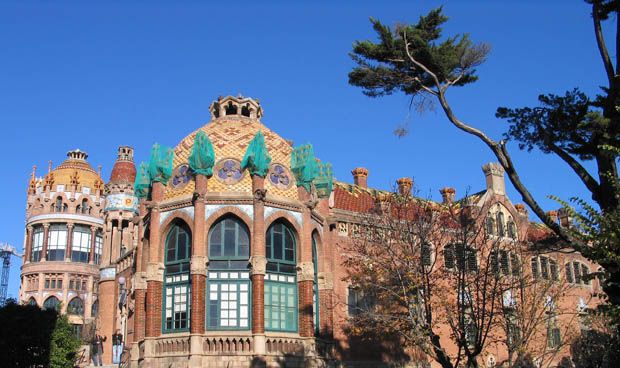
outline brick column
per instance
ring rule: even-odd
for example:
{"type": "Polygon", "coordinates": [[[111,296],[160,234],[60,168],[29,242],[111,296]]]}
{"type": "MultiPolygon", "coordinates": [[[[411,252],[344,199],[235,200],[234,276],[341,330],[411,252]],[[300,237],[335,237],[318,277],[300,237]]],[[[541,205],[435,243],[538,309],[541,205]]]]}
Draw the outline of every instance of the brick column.
{"type": "Polygon", "coordinates": [[[44,230],[44,234],[42,252],[40,259],[40,261],[46,261],[47,257],[47,253],[49,237],[49,229],[50,225],[49,223],[45,223],[43,224],[44,230]]]}
{"type": "Polygon", "coordinates": [[[136,258],[136,273],[134,279],[134,296],[135,300],[134,317],[134,347],[132,351],[132,359],[135,359],[134,352],[135,350],[137,355],[137,343],[143,340],[145,336],[146,314],[146,294],[147,290],[146,275],[145,271],[148,264],[147,254],[144,248],[144,242],[142,237],[144,233],[144,217],[147,212],[144,200],[140,200],[139,207],[139,216],[140,220],[138,224],[138,232],[137,241],[138,239],[136,258]]]}
{"type": "Polygon", "coordinates": [[[153,182],[152,189],[152,203],[150,214],[149,263],[147,269],[146,324],[146,337],[156,337],[161,334],[162,326],[162,301],[163,279],[163,266],[160,260],[160,219],[159,202],[163,197],[164,185],[159,182],[153,182]]]}
{"type": "Polygon", "coordinates": [[[264,178],[253,174],[252,179],[253,194],[254,192],[253,209],[254,217],[251,244],[251,256],[250,260],[251,264],[252,302],[252,330],[254,345],[254,353],[260,355],[265,354],[266,350],[264,311],[264,280],[266,271],[265,240],[264,203],[266,192],[264,188],[264,178]]]}
{"type": "Polygon", "coordinates": [[[70,262],[72,258],[71,256],[73,236],[74,224],[69,222],[66,226],[67,226],[67,244],[65,250],[65,261],[70,262]]]}
{"type": "Polygon", "coordinates": [[[89,264],[94,264],[95,255],[96,249],[96,242],[97,228],[96,226],[92,226],[90,227],[91,231],[91,240],[89,256],[89,264]]]}
{"type": "Polygon", "coordinates": [[[26,229],[26,239],[24,253],[24,264],[29,263],[31,259],[32,255],[32,246],[33,230],[33,226],[27,226],[26,229]]]}
{"type": "Polygon", "coordinates": [[[304,187],[298,186],[298,192],[299,198],[307,205],[303,207],[302,218],[302,226],[298,248],[300,253],[297,278],[298,284],[299,331],[301,337],[310,337],[314,336],[313,319],[313,288],[314,270],[312,260],[312,241],[311,212],[318,202],[312,201],[311,197],[304,187]]]}
{"type": "Polygon", "coordinates": [[[207,176],[200,174],[196,174],[195,179],[196,186],[193,200],[194,208],[194,219],[192,239],[191,274],[191,311],[190,330],[192,334],[202,334],[205,330],[205,298],[206,276],[205,227],[205,197],[207,189],[207,176]]]}

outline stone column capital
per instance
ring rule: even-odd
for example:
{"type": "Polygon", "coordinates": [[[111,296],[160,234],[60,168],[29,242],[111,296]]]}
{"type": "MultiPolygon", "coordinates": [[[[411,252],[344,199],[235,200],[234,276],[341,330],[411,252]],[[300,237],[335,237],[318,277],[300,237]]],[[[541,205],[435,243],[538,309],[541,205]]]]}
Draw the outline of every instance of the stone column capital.
{"type": "Polygon", "coordinates": [[[147,280],[146,273],[144,272],[140,272],[135,274],[132,285],[134,290],[146,290],[147,288],[147,280]]]}
{"type": "Polygon", "coordinates": [[[265,256],[259,255],[254,255],[250,257],[251,270],[250,271],[251,276],[252,275],[265,275],[266,273],[267,258],[265,256]]]}
{"type": "Polygon", "coordinates": [[[298,264],[297,271],[297,277],[298,281],[313,281],[314,279],[314,266],[312,262],[301,262],[298,264]]]}
{"type": "Polygon", "coordinates": [[[27,225],[26,228],[28,232],[32,232],[33,230],[33,225],[27,225]]]}
{"type": "Polygon", "coordinates": [[[154,262],[150,262],[147,266],[147,270],[146,277],[147,281],[154,281],[163,282],[164,270],[165,269],[163,264],[162,263],[154,262]]]}
{"type": "Polygon", "coordinates": [[[93,226],[95,225],[91,226],[90,225],[91,232],[95,233],[97,230],[98,229],[97,226],[93,226]]]}
{"type": "Polygon", "coordinates": [[[207,258],[204,256],[199,255],[195,255],[191,257],[190,264],[190,274],[206,275],[206,274],[207,266],[206,268],[207,258]]]}
{"type": "Polygon", "coordinates": [[[44,223],[43,224],[44,229],[48,229],[50,227],[50,223],[46,223],[48,222],[44,223]]]}

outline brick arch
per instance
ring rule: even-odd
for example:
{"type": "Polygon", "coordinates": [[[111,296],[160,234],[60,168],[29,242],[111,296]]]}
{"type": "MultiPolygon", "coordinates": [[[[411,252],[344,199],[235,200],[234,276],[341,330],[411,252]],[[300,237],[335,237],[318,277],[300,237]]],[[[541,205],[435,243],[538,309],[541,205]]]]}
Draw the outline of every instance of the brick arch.
{"type": "Polygon", "coordinates": [[[78,213],[77,209],[79,205],[81,207],[84,202],[84,201],[88,204],[90,212],[86,214],[88,215],[89,214],[96,215],[91,212],[94,210],[94,204],[89,195],[82,194],[79,198],[76,198],[75,211],[76,215],[77,214],[83,214],[80,212],[78,213]]]}
{"type": "Polygon", "coordinates": [[[324,241],[323,237],[318,229],[318,226],[314,225],[310,235],[314,238],[316,236],[317,241],[316,244],[316,249],[318,264],[318,272],[327,272],[324,253],[325,252],[324,241]]]}
{"type": "Polygon", "coordinates": [[[269,227],[277,221],[282,220],[290,226],[293,230],[294,235],[296,244],[296,248],[295,252],[296,256],[296,261],[298,264],[301,262],[302,244],[302,229],[300,225],[298,225],[297,220],[287,212],[280,210],[274,213],[268,217],[265,221],[265,236],[269,228],[269,227]]]}
{"type": "MultiPolygon", "coordinates": [[[[168,232],[176,222],[181,221],[189,228],[192,239],[194,235],[193,220],[188,214],[184,212],[179,210],[174,210],[168,217],[160,226],[160,243],[159,262],[164,262],[165,245],[168,232]]],[[[192,242],[190,242],[190,255],[192,251],[191,249],[192,242]]]]}

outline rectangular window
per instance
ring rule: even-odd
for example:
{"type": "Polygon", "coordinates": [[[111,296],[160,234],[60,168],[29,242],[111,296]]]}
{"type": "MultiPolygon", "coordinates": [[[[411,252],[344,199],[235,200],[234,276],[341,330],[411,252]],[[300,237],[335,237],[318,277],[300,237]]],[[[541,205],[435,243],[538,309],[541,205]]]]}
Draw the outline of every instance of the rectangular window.
{"type": "Polygon", "coordinates": [[[248,272],[209,272],[208,290],[207,293],[209,301],[207,305],[207,326],[212,329],[249,329],[251,325],[250,321],[251,317],[250,308],[251,300],[249,274],[248,272]]]}
{"type": "Polygon", "coordinates": [[[62,224],[62,225],[57,224],[55,225],[51,225],[49,229],[48,241],[47,260],[52,261],[63,261],[65,258],[65,251],[67,243],[67,229],[66,225],[62,224]]]}
{"type": "Polygon", "coordinates": [[[549,280],[549,273],[548,258],[546,257],[539,257],[540,259],[540,265],[541,275],[543,279],[548,280],[549,280]]]}
{"type": "Polygon", "coordinates": [[[267,274],[265,282],[265,306],[264,310],[265,316],[265,329],[269,331],[282,331],[297,332],[297,285],[295,276],[267,274]]]}
{"type": "Polygon", "coordinates": [[[76,226],[73,232],[72,245],[71,254],[72,252],[72,262],[79,262],[88,263],[91,239],[91,233],[89,227],[80,226],[76,226]]]}
{"type": "Polygon", "coordinates": [[[166,276],[166,283],[164,293],[164,328],[165,332],[172,332],[180,330],[187,330],[189,327],[190,305],[191,295],[189,281],[189,276],[185,274],[180,275],[166,276]]]}
{"type": "Polygon", "coordinates": [[[550,268],[551,278],[553,281],[559,281],[559,274],[557,262],[555,260],[549,259],[549,264],[550,268]]]}
{"type": "Polygon", "coordinates": [[[582,282],[581,279],[581,275],[580,264],[577,262],[573,262],[574,274],[574,279],[576,284],[578,284],[582,282]]]}
{"type": "Polygon", "coordinates": [[[532,257],[531,260],[532,276],[533,274],[534,279],[538,279],[539,277],[539,271],[538,258],[536,257],[532,257]]]}
{"type": "Polygon", "coordinates": [[[40,260],[43,246],[43,238],[44,232],[42,226],[38,226],[34,229],[32,239],[32,246],[31,261],[36,262],[40,260]]]}
{"type": "Polygon", "coordinates": [[[100,264],[101,257],[102,251],[103,238],[101,234],[97,233],[95,240],[95,247],[94,260],[95,264],[100,264]]]}

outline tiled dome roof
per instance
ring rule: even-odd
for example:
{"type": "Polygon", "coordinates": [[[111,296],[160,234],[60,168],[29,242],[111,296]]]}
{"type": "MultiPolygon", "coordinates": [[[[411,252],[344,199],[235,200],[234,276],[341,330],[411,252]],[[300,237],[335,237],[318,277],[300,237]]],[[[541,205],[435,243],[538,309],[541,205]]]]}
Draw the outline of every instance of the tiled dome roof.
{"type": "Polygon", "coordinates": [[[64,161],[48,174],[46,178],[53,177],[53,185],[63,185],[67,186],[77,184],[79,190],[84,186],[88,187],[92,189],[102,186],[103,182],[99,175],[87,161],[88,155],[86,152],[85,152],[78,149],[67,152],[67,159],[64,161]]]}
{"type": "Polygon", "coordinates": [[[285,197],[293,199],[298,197],[293,175],[290,171],[290,158],[292,150],[291,143],[273,132],[260,122],[259,118],[263,113],[257,101],[248,98],[227,96],[229,97],[218,99],[211,107],[213,120],[184,138],[174,149],[175,156],[173,166],[175,168],[171,182],[166,188],[165,199],[192,194],[194,190],[193,178],[181,188],[176,188],[172,183],[179,167],[188,164],[188,159],[192,149],[197,131],[202,130],[207,134],[214,147],[216,164],[215,164],[213,177],[209,180],[209,192],[242,192],[251,193],[252,186],[250,174],[244,171],[235,180],[225,181],[218,175],[224,161],[229,160],[240,163],[250,142],[259,130],[263,132],[268,152],[272,159],[271,164],[280,164],[291,183],[287,186],[281,185],[275,185],[269,180],[264,181],[270,195],[285,197]],[[237,106],[236,112],[226,111],[225,107],[230,105],[237,106]],[[249,106],[247,116],[241,113],[244,106],[249,106]],[[214,109],[220,107],[219,111],[214,109]]]}

